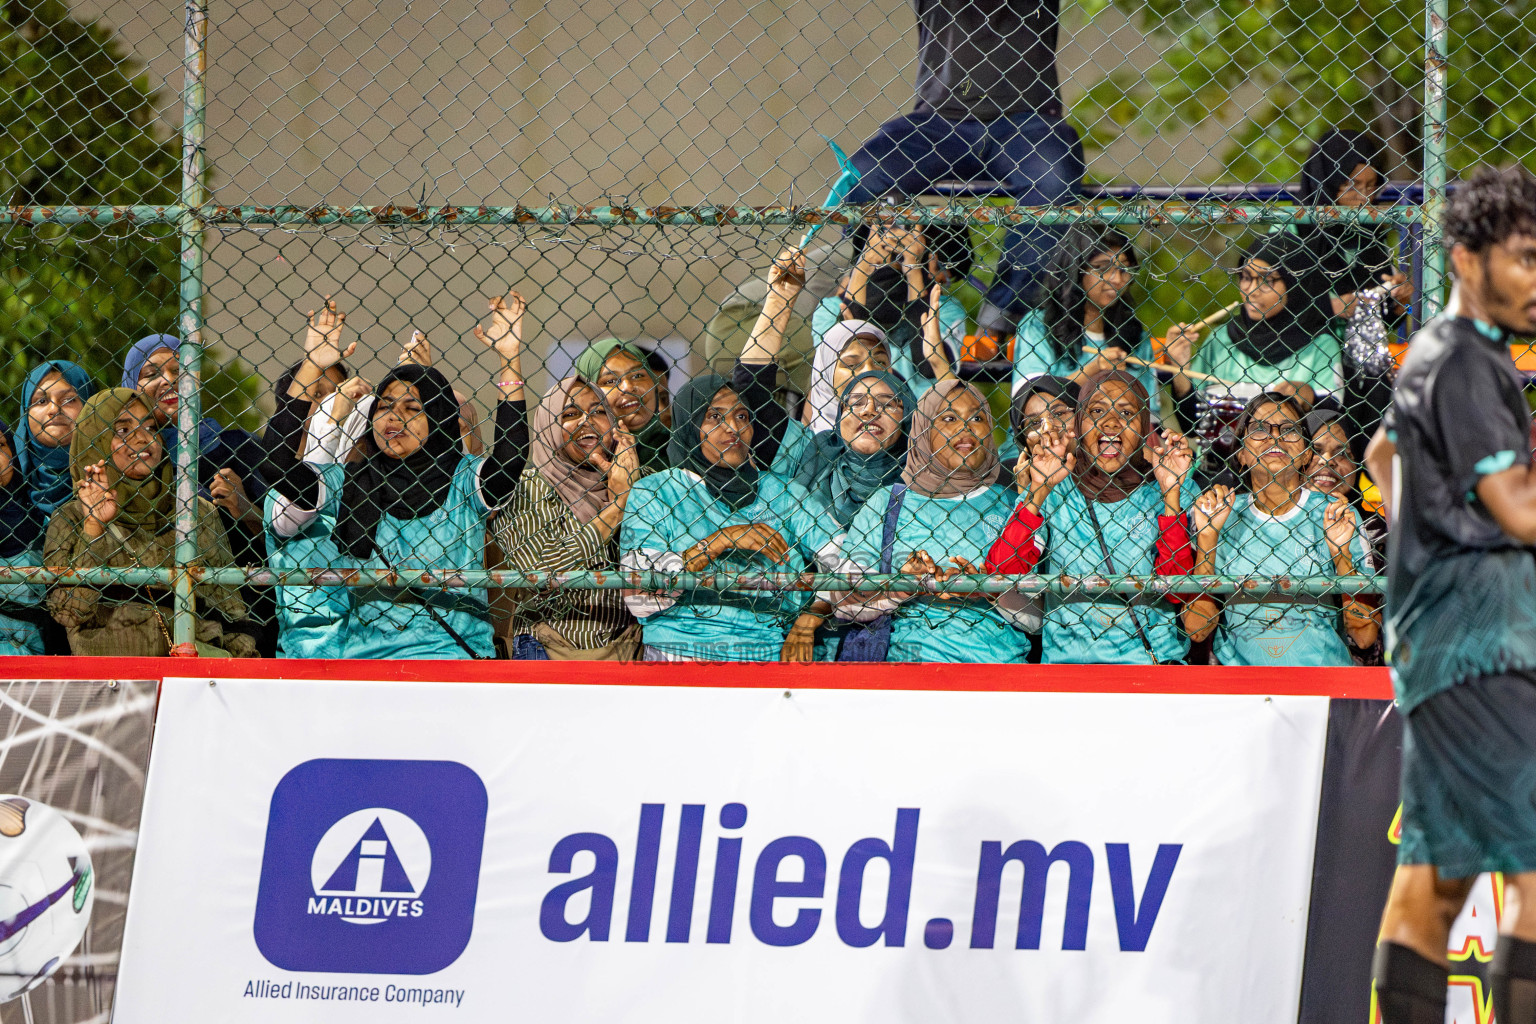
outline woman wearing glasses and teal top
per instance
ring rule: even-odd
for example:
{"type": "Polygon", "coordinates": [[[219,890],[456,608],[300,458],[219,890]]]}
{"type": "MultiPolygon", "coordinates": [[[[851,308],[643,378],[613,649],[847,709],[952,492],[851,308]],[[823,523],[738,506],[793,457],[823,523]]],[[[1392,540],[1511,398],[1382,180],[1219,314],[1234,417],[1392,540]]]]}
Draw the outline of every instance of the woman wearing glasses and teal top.
{"type": "MultiPolygon", "coordinates": [[[[1170,364],[1253,388],[1244,397],[1262,389],[1295,395],[1307,411],[1323,396],[1336,394],[1342,386],[1341,320],[1334,316],[1330,282],[1315,253],[1293,234],[1277,233],[1258,238],[1245,249],[1238,277],[1242,303],[1229,321],[1218,328],[1195,349],[1196,325],[1176,324],[1169,330],[1166,360],[1170,364]]],[[[1199,418],[1195,382],[1181,372],[1173,377],[1172,387],[1181,422],[1188,428],[1199,418]]]]}
{"type": "MultiPolygon", "coordinates": [[[[1220,485],[1200,496],[1190,514],[1197,552],[1194,574],[1245,577],[1328,577],[1371,573],[1360,524],[1347,499],[1309,490],[1303,483],[1312,455],[1304,414],[1294,397],[1269,392],[1251,401],[1236,427],[1243,444],[1237,457],[1247,472],[1247,492],[1238,494],[1220,485]]],[[[1223,610],[1219,597],[1201,596],[1188,601],[1183,612],[1185,627],[1196,642],[1217,631],[1213,655],[1223,665],[1351,666],[1350,645],[1362,650],[1374,645],[1379,629],[1378,611],[1365,601],[1347,595],[1317,603],[1230,604],[1223,610]]]]}
{"type": "Polygon", "coordinates": [[[1073,225],[1054,248],[1047,267],[1044,301],[1021,319],[1014,342],[1012,392],[1016,395],[1038,377],[1052,376],[1064,379],[1079,387],[1093,374],[1122,367],[1141,382],[1149,395],[1158,393],[1155,372],[1146,365],[1125,365],[1124,358],[1133,357],[1145,364],[1154,361],[1150,337],[1137,317],[1132,287],[1139,261],[1130,239],[1118,230],[1087,225],[1073,225]],[[1100,356],[1084,349],[1104,350],[1100,356]]]}
{"type": "MultiPolygon", "coordinates": [[[[936,382],[916,403],[901,481],[874,491],[856,514],[843,543],[840,572],[879,573],[885,565],[886,523],[892,524],[888,571],[946,579],[953,575],[978,574],[991,540],[1001,531],[1016,496],[997,483],[1001,471],[991,414],[986,400],[974,386],[952,379],[936,382]]],[[[997,609],[992,595],[850,592],[837,595],[837,617],[867,624],[891,615],[887,662],[1020,663],[1029,655],[1028,639],[997,609]]]]}

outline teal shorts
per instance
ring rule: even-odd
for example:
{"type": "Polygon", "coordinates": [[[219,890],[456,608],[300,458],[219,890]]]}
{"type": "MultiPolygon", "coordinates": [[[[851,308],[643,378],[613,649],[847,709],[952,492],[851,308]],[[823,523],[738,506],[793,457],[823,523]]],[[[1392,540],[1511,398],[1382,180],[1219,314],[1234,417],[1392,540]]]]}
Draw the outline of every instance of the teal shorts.
{"type": "Polygon", "coordinates": [[[1402,772],[1402,838],[1398,853],[1399,864],[1433,864],[1445,878],[1469,878],[1484,872],[1536,872],[1536,674],[1518,673],[1477,677],[1432,696],[1413,710],[1405,719],[1402,772]]]}

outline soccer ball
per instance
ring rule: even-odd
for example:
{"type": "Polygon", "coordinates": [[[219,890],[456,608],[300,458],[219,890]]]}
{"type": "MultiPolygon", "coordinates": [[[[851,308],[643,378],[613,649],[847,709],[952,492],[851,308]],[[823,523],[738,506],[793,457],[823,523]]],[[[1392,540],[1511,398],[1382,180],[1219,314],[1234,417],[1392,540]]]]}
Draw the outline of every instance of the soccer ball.
{"type": "Polygon", "coordinates": [[[61,813],[32,799],[0,794],[0,1002],[11,1000],[43,983],[75,949],[87,928],[94,897],[92,862],[81,836],[61,813]]]}

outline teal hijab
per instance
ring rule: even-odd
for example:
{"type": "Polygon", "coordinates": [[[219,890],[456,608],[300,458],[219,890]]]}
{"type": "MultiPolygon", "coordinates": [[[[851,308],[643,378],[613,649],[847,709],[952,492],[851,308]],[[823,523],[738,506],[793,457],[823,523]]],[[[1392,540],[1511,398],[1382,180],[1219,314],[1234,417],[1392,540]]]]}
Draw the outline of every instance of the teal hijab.
{"type": "MultiPolygon", "coordinates": [[[[576,359],[574,367],[575,374],[585,380],[595,382],[599,380],[604,363],[616,351],[621,351],[637,361],[650,374],[658,389],[664,394],[667,386],[665,379],[658,378],[650,366],[646,352],[634,344],[610,337],[591,343],[576,359]]],[[[635,435],[638,456],[642,468],[653,472],[669,468],[668,454],[671,433],[658,412],[635,435]]]]}
{"type": "Polygon", "coordinates": [[[795,479],[826,506],[839,527],[847,528],[862,505],[875,491],[900,479],[907,449],[907,437],[916,401],[906,383],[898,376],[890,372],[874,370],[858,374],[844,387],[839,397],[837,426],[814,436],[803,458],[795,479]],[[841,434],[841,419],[855,386],[866,380],[877,380],[887,385],[902,406],[899,436],[888,445],[872,454],[859,453],[848,445],[841,434]]]}
{"type": "Polygon", "coordinates": [[[673,425],[670,438],[668,454],[673,467],[688,470],[699,475],[713,497],[735,510],[748,506],[757,498],[759,471],[754,459],[739,467],[730,467],[710,462],[704,455],[701,434],[704,417],[714,397],[723,389],[731,389],[731,383],[718,374],[705,373],[687,383],[673,401],[673,425]]]}
{"type": "Polygon", "coordinates": [[[51,447],[41,444],[32,434],[28,413],[33,396],[44,377],[55,371],[73,388],[83,403],[92,397],[95,388],[88,372],[73,362],[56,360],[39,364],[27,375],[21,391],[21,413],[16,432],[16,458],[33,503],[46,515],[50,514],[73,495],[73,483],[70,472],[70,446],[51,447]]]}

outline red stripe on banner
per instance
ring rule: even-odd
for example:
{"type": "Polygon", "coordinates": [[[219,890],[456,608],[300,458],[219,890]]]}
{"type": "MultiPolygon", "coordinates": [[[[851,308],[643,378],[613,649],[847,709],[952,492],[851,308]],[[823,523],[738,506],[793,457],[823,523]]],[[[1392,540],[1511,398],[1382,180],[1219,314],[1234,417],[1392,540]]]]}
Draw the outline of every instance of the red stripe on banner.
{"type": "Polygon", "coordinates": [[[1387,669],[1335,668],[1325,669],[1186,666],[1081,666],[807,663],[679,663],[347,660],[37,657],[4,658],[2,676],[15,679],[157,679],[173,676],[380,681],[429,681],[774,688],[1189,694],[1300,695],[1389,700],[1393,695],[1387,669]]]}

